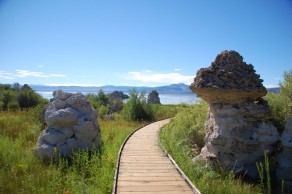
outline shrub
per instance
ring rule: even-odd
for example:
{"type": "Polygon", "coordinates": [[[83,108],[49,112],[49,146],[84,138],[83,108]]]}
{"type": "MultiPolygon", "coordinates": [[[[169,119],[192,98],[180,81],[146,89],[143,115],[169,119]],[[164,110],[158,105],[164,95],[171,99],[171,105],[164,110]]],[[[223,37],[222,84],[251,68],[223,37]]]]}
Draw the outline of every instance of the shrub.
{"type": "Polygon", "coordinates": [[[25,109],[37,106],[42,101],[42,97],[34,91],[29,89],[26,89],[22,90],[18,93],[17,100],[20,106],[20,108],[25,109]]]}
{"type": "Polygon", "coordinates": [[[102,118],[107,115],[109,111],[109,107],[107,106],[102,105],[97,108],[98,112],[98,117],[101,118],[102,118]]]}
{"type": "Polygon", "coordinates": [[[146,103],[145,93],[142,92],[140,95],[136,90],[132,90],[131,92],[130,90],[130,97],[124,107],[123,113],[126,120],[135,121],[152,121],[154,118],[152,110],[150,105],[146,103]]]}
{"type": "Polygon", "coordinates": [[[8,104],[9,102],[14,100],[16,96],[16,92],[12,90],[8,89],[9,90],[3,90],[2,93],[1,98],[3,102],[3,109],[6,110],[8,109],[8,104]]]}
{"type": "Polygon", "coordinates": [[[278,129],[281,133],[284,129],[284,127],[288,119],[288,118],[292,118],[292,70],[289,71],[285,72],[284,73],[284,80],[285,81],[280,84],[280,93],[278,94],[272,93],[268,93],[265,97],[265,99],[269,101],[268,102],[270,106],[273,117],[273,123],[278,129]]]}
{"type": "Polygon", "coordinates": [[[14,111],[20,108],[19,104],[15,99],[14,101],[10,101],[8,104],[8,110],[10,110],[14,111]]]}
{"type": "Polygon", "coordinates": [[[110,104],[109,113],[111,114],[115,112],[120,112],[123,108],[123,100],[119,98],[117,99],[112,99],[110,100],[110,104]]]}

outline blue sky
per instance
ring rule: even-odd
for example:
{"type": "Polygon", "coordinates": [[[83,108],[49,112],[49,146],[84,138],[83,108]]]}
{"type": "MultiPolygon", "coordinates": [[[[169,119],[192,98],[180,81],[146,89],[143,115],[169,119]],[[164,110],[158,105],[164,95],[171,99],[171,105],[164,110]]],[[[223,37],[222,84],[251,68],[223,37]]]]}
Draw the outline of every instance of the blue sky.
{"type": "Polygon", "coordinates": [[[243,56],[245,62],[253,64],[257,73],[261,75],[265,85],[269,87],[277,85],[282,78],[283,71],[292,69],[292,0],[286,0],[219,0],[143,0],[100,1],[96,0],[0,0],[0,83],[7,83],[61,85],[122,85],[153,86],[166,85],[174,83],[191,83],[198,69],[209,65],[222,50],[236,50],[243,56]]]}

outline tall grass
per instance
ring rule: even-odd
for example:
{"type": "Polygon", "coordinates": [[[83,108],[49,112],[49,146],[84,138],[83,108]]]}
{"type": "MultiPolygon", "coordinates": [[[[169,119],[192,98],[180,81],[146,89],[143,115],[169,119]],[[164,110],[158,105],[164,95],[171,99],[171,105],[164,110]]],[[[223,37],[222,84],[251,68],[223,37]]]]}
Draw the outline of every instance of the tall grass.
{"type": "Polygon", "coordinates": [[[181,168],[199,190],[203,193],[217,194],[236,193],[240,193],[244,194],[249,193],[260,193],[260,187],[245,183],[240,179],[235,177],[233,172],[226,170],[222,165],[221,170],[217,171],[207,168],[200,163],[196,162],[194,163],[192,160],[196,154],[196,150],[204,145],[204,141],[203,139],[205,134],[204,129],[204,125],[207,114],[207,104],[202,102],[192,106],[177,114],[172,121],[161,130],[160,135],[160,140],[162,144],[169,153],[176,161],[181,168]]]}
{"type": "Polygon", "coordinates": [[[152,110],[155,120],[162,120],[167,118],[171,118],[175,116],[178,112],[180,112],[185,109],[191,106],[186,104],[170,105],[152,104],[151,106],[152,110]]]}
{"type": "Polygon", "coordinates": [[[36,141],[41,131],[42,125],[35,116],[34,109],[27,111],[19,111],[13,112],[5,111],[0,111],[0,193],[71,193],[93,193],[102,194],[111,193],[116,162],[119,149],[126,136],[133,130],[142,125],[142,123],[134,122],[128,122],[123,120],[107,121],[99,120],[101,131],[102,129],[102,137],[104,144],[100,150],[96,150],[91,152],[85,151],[75,153],[72,162],[59,158],[59,160],[45,164],[41,161],[36,159],[31,149],[35,146],[36,141]]]}
{"type": "MultiPolygon", "coordinates": [[[[260,186],[263,194],[264,193],[271,194],[272,189],[271,185],[270,168],[269,159],[266,151],[265,150],[264,155],[265,162],[264,165],[261,161],[260,163],[256,163],[256,166],[258,170],[260,179],[260,186]]],[[[283,186],[282,188],[282,193],[283,191],[283,186]]]]}

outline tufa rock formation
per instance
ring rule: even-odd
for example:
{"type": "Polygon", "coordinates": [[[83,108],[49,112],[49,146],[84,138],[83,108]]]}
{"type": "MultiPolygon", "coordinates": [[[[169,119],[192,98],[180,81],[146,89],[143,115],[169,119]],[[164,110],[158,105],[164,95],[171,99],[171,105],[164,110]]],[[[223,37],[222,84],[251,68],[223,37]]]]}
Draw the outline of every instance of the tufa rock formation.
{"type": "Polygon", "coordinates": [[[37,146],[33,149],[39,158],[47,159],[56,157],[60,154],[61,156],[69,158],[73,152],[77,150],[97,148],[102,140],[98,123],[96,119],[97,115],[97,111],[92,107],[86,99],[85,96],[80,93],[75,94],[63,92],[61,89],[53,92],[54,97],[45,112],[45,120],[47,127],[41,134],[37,142],[37,146]]]}
{"type": "Polygon", "coordinates": [[[148,104],[162,104],[160,102],[159,93],[155,90],[154,90],[150,93],[149,93],[147,101],[148,104]]]}
{"type": "Polygon", "coordinates": [[[286,184],[289,184],[289,187],[292,188],[292,119],[289,119],[281,136],[281,141],[283,149],[282,153],[281,153],[277,156],[278,162],[278,166],[276,171],[277,179],[280,181],[284,180],[286,184]]]}
{"type": "Polygon", "coordinates": [[[121,91],[115,91],[109,94],[108,95],[110,100],[123,99],[121,100],[128,99],[129,99],[129,96],[125,94],[121,91]]]}
{"type": "Polygon", "coordinates": [[[210,104],[211,103],[236,104],[240,104],[246,101],[256,101],[267,94],[266,88],[262,84],[263,80],[259,79],[259,75],[255,73],[253,66],[244,62],[242,57],[235,51],[224,51],[217,56],[214,62],[212,62],[211,66],[207,68],[203,68],[198,71],[193,83],[191,85],[191,90],[210,104]]]}
{"type": "Polygon", "coordinates": [[[268,105],[262,98],[267,92],[261,80],[251,64],[246,64],[241,56],[235,51],[224,51],[218,55],[210,67],[200,69],[190,87],[193,92],[209,103],[209,110],[205,128],[206,135],[205,138],[205,145],[202,149],[200,154],[193,160],[203,160],[214,166],[219,162],[219,164],[237,172],[245,173],[254,179],[259,175],[256,166],[256,162],[262,162],[265,150],[270,154],[274,153],[279,136],[276,128],[270,124],[271,115],[268,105]]]}

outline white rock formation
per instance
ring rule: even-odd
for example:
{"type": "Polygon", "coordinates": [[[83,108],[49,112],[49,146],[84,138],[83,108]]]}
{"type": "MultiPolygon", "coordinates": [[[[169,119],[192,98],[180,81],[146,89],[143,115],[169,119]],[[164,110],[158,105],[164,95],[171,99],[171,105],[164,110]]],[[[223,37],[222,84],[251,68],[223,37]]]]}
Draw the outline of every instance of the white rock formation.
{"type": "Polygon", "coordinates": [[[48,159],[58,156],[59,154],[64,157],[70,157],[74,151],[82,149],[90,149],[99,147],[101,136],[98,123],[96,119],[97,115],[97,111],[95,110],[81,93],[74,94],[65,92],[58,90],[53,93],[54,98],[45,111],[45,120],[47,124],[47,128],[42,133],[38,139],[37,146],[33,149],[39,158],[48,159]]]}
{"type": "Polygon", "coordinates": [[[279,135],[276,128],[271,123],[271,114],[267,103],[261,97],[266,94],[266,90],[262,84],[262,81],[255,72],[252,65],[248,65],[244,62],[242,57],[235,51],[224,51],[218,55],[210,67],[200,69],[190,88],[199,96],[209,103],[209,111],[205,129],[206,133],[205,140],[205,145],[202,149],[200,154],[193,160],[203,160],[214,166],[219,164],[237,172],[241,172],[255,178],[259,175],[256,166],[256,162],[263,162],[264,151],[268,151],[268,155],[276,152],[276,146],[279,139],[279,135]]]}

